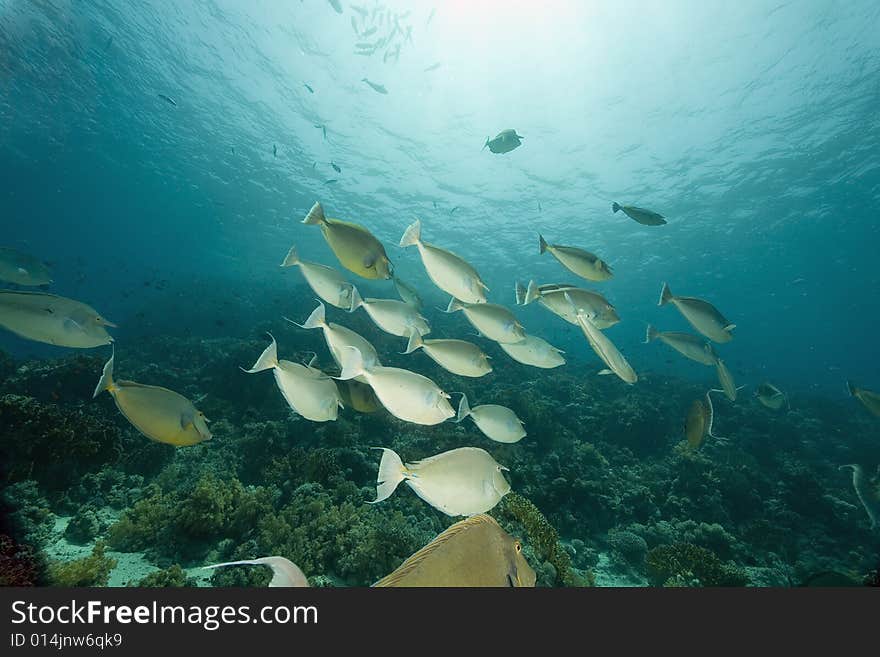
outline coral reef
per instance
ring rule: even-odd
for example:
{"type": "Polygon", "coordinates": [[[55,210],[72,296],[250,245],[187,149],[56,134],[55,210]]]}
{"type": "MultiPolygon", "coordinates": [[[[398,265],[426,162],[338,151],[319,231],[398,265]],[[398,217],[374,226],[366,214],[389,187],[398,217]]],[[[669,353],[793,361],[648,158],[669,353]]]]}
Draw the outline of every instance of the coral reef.
{"type": "Polygon", "coordinates": [[[49,579],[52,585],[66,587],[91,587],[106,586],[109,579],[110,572],[117,566],[116,560],[105,555],[105,544],[99,540],[95,545],[91,554],[87,557],[69,562],[54,562],[49,564],[49,579]]]}
{"type": "Polygon", "coordinates": [[[37,585],[39,581],[39,564],[31,548],[17,544],[12,538],[4,534],[0,534],[0,587],[24,587],[37,585]]]}
{"type": "Polygon", "coordinates": [[[656,546],[647,553],[646,561],[648,574],[655,585],[672,586],[694,586],[717,587],[744,586],[748,584],[748,579],[744,571],[736,567],[724,563],[711,551],[689,543],[676,543],[678,544],[656,546]]]}
{"type": "Polygon", "coordinates": [[[152,588],[177,587],[191,587],[196,585],[196,579],[188,576],[179,564],[174,564],[167,568],[159,570],[143,578],[135,584],[129,583],[128,586],[134,586],[152,588]]]}

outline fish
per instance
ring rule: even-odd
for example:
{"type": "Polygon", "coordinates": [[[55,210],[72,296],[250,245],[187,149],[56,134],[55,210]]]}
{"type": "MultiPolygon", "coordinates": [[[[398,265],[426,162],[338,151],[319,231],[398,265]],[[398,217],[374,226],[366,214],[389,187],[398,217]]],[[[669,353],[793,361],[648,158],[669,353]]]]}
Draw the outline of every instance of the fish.
{"type": "Polygon", "coordinates": [[[292,245],[280,267],[298,266],[310,288],[324,301],[338,308],[352,311],[354,286],[344,278],[340,272],[333,268],[322,264],[304,261],[300,260],[297,253],[296,246],[292,245]]]}
{"type": "Polygon", "coordinates": [[[523,327],[516,318],[506,307],[496,304],[487,303],[469,304],[453,298],[447,308],[446,312],[463,311],[469,322],[484,336],[499,343],[516,343],[524,341],[526,336],[523,327]]]}
{"type": "Polygon", "coordinates": [[[309,587],[308,580],[300,568],[295,564],[284,557],[276,556],[271,556],[250,560],[244,560],[214,564],[202,567],[206,569],[211,569],[223,567],[249,565],[264,565],[270,567],[273,575],[268,585],[270,587],[309,587]]]}
{"type": "Polygon", "coordinates": [[[311,421],[318,422],[335,421],[338,416],[338,411],[343,405],[337,386],[334,380],[313,366],[314,360],[308,365],[278,359],[276,341],[270,333],[271,342],[250,369],[241,368],[244,372],[252,374],[272,369],[278,387],[289,406],[294,412],[311,421]]]}
{"type": "Polygon", "coordinates": [[[350,271],[364,278],[371,279],[391,279],[393,269],[382,244],[369,230],[359,224],[325,217],[321,204],[316,201],[302,223],[319,226],[326,241],[343,266],[350,271]]]}
{"type": "Polygon", "coordinates": [[[615,213],[621,210],[633,220],[643,225],[654,226],[668,224],[663,216],[653,211],[632,206],[621,206],[615,202],[612,205],[612,211],[615,213]]]}
{"type": "MultiPolygon", "coordinates": [[[[317,128],[322,129],[323,137],[324,140],[328,139],[327,138],[327,132],[326,125],[322,124],[314,124],[314,127],[317,128]]],[[[314,169],[314,164],[313,167],[314,169]]]]}
{"type": "Polygon", "coordinates": [[[427,28],[428,26],[431,22],[435,14],[436,9],[432,8],[426,21],[425,27],[427,28]]]}
{"type": "Polygon", "coordinates": [[[784,404],[787,404],[787,398],[785,394],[775,386],[768,382],[764,382],[755,390],[755,396],[762,405],[772,410],[780,410],[784,404]]]}
{"type": "Polygon", "coordinates": [[[164,94],[158,92],[157,96],[168,103],[173,106],[177,106],[177,104],[175,100],[168,96],[164,94]]]}
{"type": "Polygon", "coordinates": [[[859,400],[870,413],[880,418],[880,394],[858,387],[847,381],[846,383],[849,394],[859,400]]]}
{"type": "Polygon", "coordinates": [[[540,212],[542,212],[542,206],[539,200],[537,203],[537,210],[540,212]]]}
{"type": "Polygon", "coordinates": [[[870,529],[875,530],[880,524],[880,492],[876,486],[871,484],[869,477],[865,472],[862,466],[858,464],[847,464],[839,466],[839,470],[851,469],[853,488],[869,519],[870,529]]]}
{"type": "Polygon", "coordinates": [[[564,353],[539,337],[527,334],[523,341],[516,343],[499,343],[499,345],[511,358],[520,363],[531,366],[546,369],[551,369],[565,364],[565,360],[560,354],[564,353]]]}
{"type": "Polygon", "coordinates": [[[105,365],[101,376],[93,394],[93,398],[106,391],[110,393],[123,416],[139,431],[150,440],[176,446],[191,446],[211,439],[212,435],[207,425],[208,420],[202,412],[196,408],[190,400],[178,393],[162,387],[145,385],[130,381],[121,380],[117,382],[113,378],[113,371],[115,355],[115,350],[105,365]]]}
{"type": "Polygon", "coordinates": [[[455,206],[450,210],[450,214],[452,214],[456,212],[462,206],[455,206]]]}
{"type": "Polygon", "coordinates": [[[341,168],[337,165],[335,163],[331,162],[331,165],[334,170],[338,173],[341,173],[341,168]]]}
{"type": "Polygon", "coordinates": [[[721,384],[723,392],[731,402],[736,400],[738,389],[735,384],[732,375],[721,358],[716,357],[716,369],[719,381],[721,384]]]}
{"type": "Polygon", "coordinates": [[[362,81],[369,85],[373,90],[381,94],[388,94],[387,89],[383,85],[371,82],[367,78],[363,78],[362,81]]]}
{"type": "Polygon", "coordinates": [[[386,500],[403,480],[423,500],[436,509],[449,516],[471,516],[487,512],[496,506],[511,489],[502,472],[509,469],[497,463],[487,451],[474,447],[463,447],[444,452],[416,462],[404,464],[398,454],[390,449],[380,447],[383,453],[379,466],[377,481],[377,499],[369,503],[374,504],[386,500]]]}
{"type": "Polygon", "coordinates": [[[521,145],[521,140],[525,138],[517,134],[514,129],[507,129],[502,131],[494,138],[487,137],[483,149],[488,147],[491,152],[497,154],[502,154],[510,152],[521,145]]]}
{"type": "Polygon", "coordinates": [[[707,436],[711,437],[722,443],[726,441],[726,438],[712,434],[714,418],[714,409],[709,392],[705,393],[705,403],[701,400],[695,400],[691,405],[688,412],[685,423],[685,435],[690,449],[695,450],[699,448],[703,441],[707,436]]]}
{"type": "Polygon", "coordinates": [[[343,9],[341,4],[339,0],[328,0],[329,3],[338,14],[342,14],[343,13],[343,9]]]}
{"type": "Polygon", "coordinates": [[[46,286],[52,283],[51,271],[47,265],[35,257],[7,247],[0,247],[0,281],[4,281],[27,287],[46,286]]]}
{"type": "MultiPolygon", "coordinates": [[[[302,328],[307,329],[321,328],[328,348],[337,365],[342,369],[342,359],[345,348],[351,346],[357,348],[367,362],[373,364],[380,365],[378,354],[371,343],[354,331],[338,324],[326,321],[326,310],[323,303],[319,303],[303,324],[299,324],[287,318],[284,319],[302,328]]],[[[366,383],[365,379],[359,378],[360,383],[366,383]]]]}
{"type": "Polygon", "coordinates": [[[670,302],[678,309],[685,318],[698,332],[717,343],[730,342],[733,338],[732,332],[736,325],[729,322],[712,304],[699,298],[674,296],[666,283],[663,283],[661,294],[658,306],[663,306],[670,302]]]}
{"type": "Polygon", "coordinates": [[[326,184],[332,184],[338,182],[338,179],[332,178],[333,179],[328,179],[323,182],[326,184]]]}
{"type": "Polygon", "coordinates": [[[411,332],[405,354],[409,354],[421,348],[423,352],[443,368],[452,373],[462,376],[475,378],[484,376],[492,371],[488,356],[476,345],[466,341],[455,339],[435,339],[423,340],[419,332],[411,332]]]}
{"type": "Polygon", "coordinates": [[[411,305],[417,310],[421,310],[423,306],[422,300],[415,289],[398,277],[394,275],[393,280],[396,291],[402,300],[411,305]]]}
{"type": "Polygon", "coordinates": [[[365,18],[368,14],[368,10],[366,8],[359,6],[354,5],[350,5],[351,8],[360,14],[361,18],[365,18]]]}
{"type": "Polygon", "coordinates": [[[577,312],[578,323],[593,350],[608,367],[608,371],[603,370],[599,374],[613,373],[626,383],[633,384],[637,382],[638,376],[626,359],[616,347],[602,332],[592,320],[594,314],[576,306],[571,295],[566,292],[565,297],[577,312]]]}
{"type": "Polygon", "coordinates": [[[649,324],[646,331],[645,344],[649,343],[657,338],[687,358],[708,366],[716,365],[717,356],[711,344],[702,339],[690,334],[681,332],[659,332],[649,324]]]}
{"type": "Polygon", "coordinates": [[[458,411],[456,422],[460,422],[467,417],[471,418],[483,434],[494,441],[504,443],[517,443],[528,434],[527,433],[522,422],[511,409],[500,405],[490,404],[470,408],[466,396],[462,395],[458,411]]]}
{"type": "Polygon", "coordinates": [[[376,396],[374,390],[368,385],[353,379],[345,381],[337,381],[341,398],[342,398],[344,405],[360,413],[370,414],[375,412],[382,408],[381,403],[376,396]]]}
{"type": "Polygon", "coordinates": [[[437,69],[441,66],[441,62],[437,62],[423,69],[423,72],[431,72],[437,69]]]}
{"type": "Polygon", "coordinates": [[[277,157],[277,145],[273,144],[273,157],[277,157]]]}
{"type": "Polygon", "coordinates": [[[360,34],[360,37],[365,38],[371,36],[376,32],[378,28],[374,26],[375,27],[372,27],[360,34]]]}
{"type": "Polygon", "coordinates": [[[30,340],[62,347],[79,348],[91,348],[111,344],[114,340],[106,331],[107,327],[116,328],[115,324],[106,319],[90,306],[76,300],[41,292],[0,290],[0,326],[21,337],[30,340]]]}
{"type": "Polygon", "coordinates": [[[413,330],[422,335],[430,334],[430,328],[426,319],[412,306],[403,301],[394,299],[378,299],[372,298],[362,299],[356,288],[352,292],[351,312],[363,307],[377,327],[390,334],[401,337],[408,337],[413,330]]]}
{"type": "Polygon", "coordinates": [[[310,93],[314,94],[314,90],[309,84],[303,83],[303,85],[310,93]]]}
{"type": "Polygon", "coordinates": [[[338,379],[345,380],[362,377],[363,381],[371,386],[382,405],[394,416],[405,421],[428,426],[438,424],[456,415],[448,400],[450,396],[442,390],[430,379],[422,375],[405,369],[379,366],[373,363],[365,363],[361,352],[355,347],[350,346],[343,349],[342,361],[342,371],[338,379]]]}
{"type": "Polygon", "coordinates": [[[484,303],[488,300],[485,293],[488,289],[476,269],[461,257],[447,250],[421,240],[421,221],[417,219],[405,231],[399,243],[401,247],[416,245],[428,276],[435,285],[455,298],[468,303],[484,303]]]}
{"type": "Polygon", "coordinates": [[[612,304],[601,294],[567,284],[546,284],[538,286],[534,281],[530,281],[526,289],[520,283],[516,283],[516,299],[518,305],[527,305],[536,300],[544,307],[573,325],[578,325],[575,308],[565,299],[565,293],[572,297],[576,307],[584,309],[594,314],[593,323],[602,330],[619,323],[620,318],[612,304]]]}
{"type": "Polygon", "coordinates": [[[408,558],[393,572],[373,584],[374,587],[535,587],[536,574],[524,557],[522,544],[505,532],[491,516],[479,514],[453,524],[424,547],[408,558]]]}
{"type": "Polygon", "coordinates": [[[566,268],[574,274],[591,281],[604,281],[609,279],[614,275],[609,265],[595,255],[580,248],[549,244],[539,234],[539,251],[541,255],[548,251],[566,268]]]}

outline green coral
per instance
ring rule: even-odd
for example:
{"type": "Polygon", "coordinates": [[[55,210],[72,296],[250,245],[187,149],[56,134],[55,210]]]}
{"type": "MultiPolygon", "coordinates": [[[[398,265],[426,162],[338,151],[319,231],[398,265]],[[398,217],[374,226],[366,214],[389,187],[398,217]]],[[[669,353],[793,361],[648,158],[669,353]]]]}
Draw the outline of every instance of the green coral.
{"type": "Polygon", "coordinates": [[[649,550],[646,560],[648,574],[653,583],[659,586],[668,583],[680,586],[686,581],[691,585],[709,587],[747,586],[749,580],[744,571],[735,566],[723,563],[712,551],[689,543],[678,543],[669,545],[661,545],[649,550]]]}
{"type": "Polygon", "coordinates": [[[155,588],[174,587],[193,587],[197,585],[196,579],[188,576],[179,564],[174,564],[167,568],[151,573],[139,581],[136,586],[141,587],[155,588]]]}
{"type": "Polygon", "coordinates": [[[53,562],[49,568],[49,578],[52,585],[64,587],[98,587],[107,585],[110,573],[117,564],[116,560],[105,555],[105,544],[101,541],[97,541],[90,556],[69,562],[53,562]]]}
{"type": "Polygon", "coordinates": [[[580,576],[572,570],[570,556],[560,543],[558,533],[533,503],[522,495],[512,492],[505,496],[498,512],[503,517],[511,518],[521,524],[532,546],[541,557],[552,565],[555,572],[555,580],[558,585],[576,587],[591,586],[595,583],[590,573],[585,577],[580,576]]]}

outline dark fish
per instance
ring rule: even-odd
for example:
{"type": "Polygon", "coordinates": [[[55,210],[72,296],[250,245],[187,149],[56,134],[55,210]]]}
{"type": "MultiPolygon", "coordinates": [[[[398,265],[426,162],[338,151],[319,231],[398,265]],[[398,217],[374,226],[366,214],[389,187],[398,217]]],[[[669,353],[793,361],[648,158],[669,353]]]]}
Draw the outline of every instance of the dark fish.
{"type": "Polygon", "coordinates": [[[235,155],[235,148],[233,147],[231,147],[231,151],[232,155],[235,155]]]}
{"type": "Polygon", "coordinates": [[[378,29],[375,27],[373,27],[368,30],[360,34],[361,37],[364,38],[368,37],[375,33],[378,29]]]}
{"type": "Polygon", "coordinates": [[[314,127],[322,129],[323,135],[323,137],[326,141],[327,135],[326,126],[322,124],[315,124],[314,127]]]}
{"type": "Polygon", "coordinates": [[[501,154],[510,152],[521,145],[521,140],[525,138],[517,134],[514,129],[507,129],[500,132],[496,137],[491,139],[488,136],[483,148],[488,147],[492,153],[501,154]]]}
{"type": "Polygon", "coordinates": [[[311,93],[314,93],[314,89],[309,85],[305,83],[304,84],[303,86],[311,93]]]}
{"type": "Polygon", "coordinates": [[[537,208],[540,213],[542,211],[542,207],[540,201],[538,201],[537,204],[537,208]]]}
{"type": "Polygon", "coordinates": [[[450,214],[452,214],[457,210],[461,207],[460,206],[456,206],[451,209],[450,214]]]}
{"type": "Polygon", "coordinates": [[[438,206],[436,201],[432,201],[434,209],[437,209],[438,206]]]}
{"type": "Polygon", "coordinates": [[[335,163],[331,162],[331,165],[334,170],[338,173],[341,173],[341,168],[337,165],[335,163]]]}
{"type": "Polygon", "coordinates": [[[273,156],[276,157],[277,157],[277,147],[274,143],[273,145],[273,156]]]}
{"type": "Polygon", "coordinates": [[[653,211],[633,206],[622,206],[615,202],[612,205],[612,211],[615,213],[621,210],[628,216],[642,225],[657,226],[666,224],[667,222],[663,216],[653,211]]]}
{"type": "Polygon", "coordinates": [[[373,90],[381,94],[388,94],[387,89],[383,85],[371,82],[367,78],[363,78],[362,81],[369,85],[373,90]]]}
{"type": "Polygon", "coordinates": [[[177,104],[172,98],[164,94],[160,93],[159,92],[158,97],[164,100],[170,104],[174,106],[178,105],[177,104]]]}
{"type": "Polygon", "coordinates": [[[326,185],[327,184],[332,184],[337,182],[339,180],[337,179],[329,179],[324,181],[326,185]]]}

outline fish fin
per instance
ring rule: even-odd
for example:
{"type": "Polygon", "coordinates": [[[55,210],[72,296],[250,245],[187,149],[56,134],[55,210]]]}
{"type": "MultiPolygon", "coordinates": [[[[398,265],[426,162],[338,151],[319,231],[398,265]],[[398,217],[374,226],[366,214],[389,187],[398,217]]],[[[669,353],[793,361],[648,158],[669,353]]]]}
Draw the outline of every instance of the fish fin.
{"type": "Polygon", "coordinates": [[[349,312],[353,312],[359,308],[364,305],[363,300],[358,291],[357,288],[352,285],[351,292],[351,303],[350,307],[349,312]]]}
{"type": "Polygon", "coordinates": [[[182,412],[179,419],[181,429],[185,430],[194,423],[194,418],[195,414],[193,410],[187,410],[182,412]]]}
{"type": "Polygon", "coordinates": [[[727,326],[723,327],[723,330],[729,332],[735,329],[736,328],[736,324],[728,324],[727,326]]]}
{"type": "Polygon", "coordinates": [[[539,254],[544,254],[547,249],[548,245],[540,233],[539,236],[539,254]]]}
{"type": "Polygon", "coordinates": [[[314,365],[317,361],[317,354],[313,352],[313,355],[306,365],[308,367],[316,369],[318,368],[314,368],[314,365]]]}
{"type": "Polygon", "coordinates": [[[345,346],[341,357],[342,363],[342,370],[339,376],[334,378],[341,380],[348,380],[364,374],[366,368],[362,354],[356,347],[350,346],[345,346]]]}
{"type": "Polygon", "coordinates": [[[93,398],[97,397],[102,392],[106,389],[112,393],[117,388],[113,380],[113,371],[115,355],[115,346],[111,352],[111,356],[104,366],[101,376],[93,394],[93,398]]]}
{"type": "Polygon", "coordinates": [[[319,202],[315,202],[311,209],[303,220],[302,223],[309,225],[324,224],[326,221],[322,206],[319,202]]]}
{"type": "Polygon", "coordinates": [[[468,403],[466,395],[462,393],[462,397],[459,405],[457,417],[455,421],[460,422],[469,415],[471,414],[471,410],[468,403]]]}
{"type": "Polygon", "coordinates": [[[289,250],[284,260],[281,264],[281,267],[288,267],[300,264],[295,245],[292,245],[289,250]]]}
{"type": "Polygon", "coordinates": [[[277,344],[270,332],[269,335],[271,342],[265,349],[254,364],[251,369],[240,368],[246,373],[251,374],[274,368],[278,366],[277,349],[277,344]]]}
{"type": "Polygon", "coordinates": [[[77,322],[71,318],[64,318],[63,322],[65,329],[72,330],[82,330],[82,326],[77,322]]]}
{"type": "Polygon", "coordinates": [[[621,208],[621,207],[617,202],[613,202],[612,205],[612,209],[613,213],[617,213],[621,208]]]}
{"type": "Polygon", "coordinates": [[[520,281],[515,281],[515,297],[516,305],[524,305],[526,294],[526,289],[520,281]]]}
{"type": "Polygon", "coordinates": [[[416,219],[405,231],[398,246],[405,247],[417,244],[421,241],[420,233],[421,227],[419,219],[416,219]]]}
{"type": "Polygon", "coordinates": [[[445,311],[445,312],[450,313],[455,312],[459,310],[463,310],[466,306],[460,301],[454,297],[452,297],[445,311]]]}
{"type": "Polygon", "coordinates": [[[375,449],[381,449],[383,453],[379,466],[377,480],[377,499],[370,502],[372,504],[380,502],[388,498],[394,491],[399,484],[406,479],[404,465],[398,454],[391,449],[383,448],[372,448],[375,449]]]}
{"type": "Polygon", "coordinates": [[[646,331],[646,337],[644,342],[645,344],[649,343],[657,337],[658,333],[652,325],[648,324],[646,331]]]}
{"type": "Polygon", "coordinates": [[[540,298],[541,294],[538,286],[534,280],[530,280],[528,286],[525,297],[524,304],[525,306],[536,300],[540,298]]]}
{"type": "Polygon", "coordinates": [[[423,346],[423,341],[419,332],[415,329],[410,331],[410,335],[408,343],[406,350],[403,354],[409,354],[413,352],[419,348],[423,346]]]}
{"type": "Polygon", "coordinates": [[[663,306],[674,298],[667,284],[664,281],[661,291],[660,300],[659,298],[658,306],[663,306]]]}
{"type": "Polygon", "coordinates": [[[325,308],[324,304],[319,302],[318,306],[310,315],[302,325],[298,324],[295,322],[291,322],[302,328],[307,329],[320,328],[326,325],[325,312],[325,308]]]}

